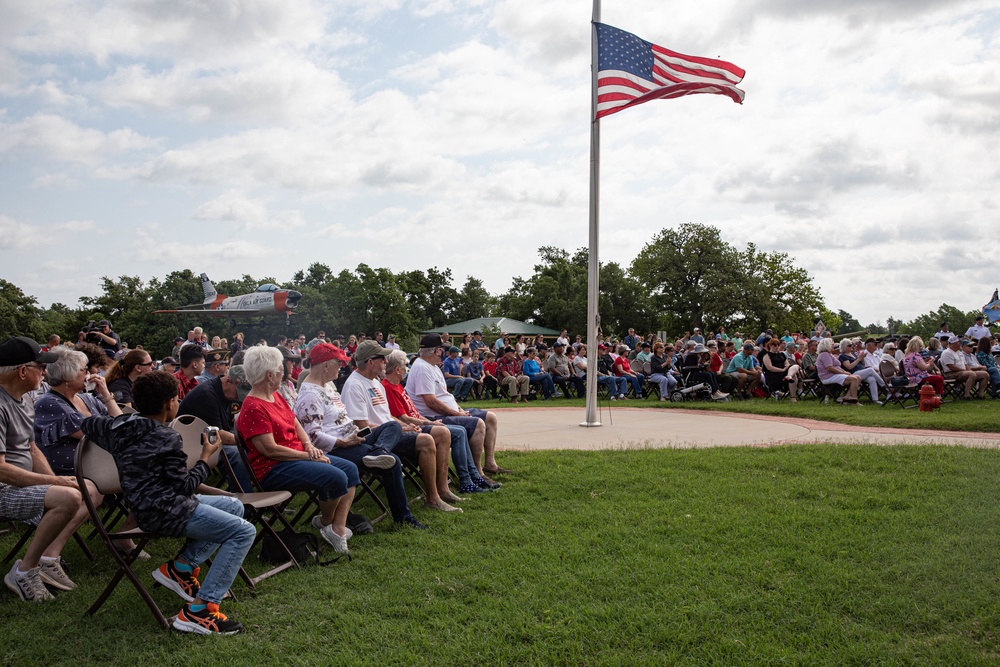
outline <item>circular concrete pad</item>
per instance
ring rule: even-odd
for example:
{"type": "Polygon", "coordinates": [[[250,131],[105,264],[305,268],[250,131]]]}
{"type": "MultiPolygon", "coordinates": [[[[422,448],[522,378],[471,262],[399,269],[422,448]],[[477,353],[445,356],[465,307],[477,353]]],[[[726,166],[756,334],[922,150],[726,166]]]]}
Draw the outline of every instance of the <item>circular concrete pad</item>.
{"type": "Polygon", "coordinates": [[[664,448],[691,448],[729,446],[764,446],[807,443],[880,444],[943,444],[995,448],[1000,447],[1000,434],[896,429],[850,426],[836,423],[802,419],[675,409],[643,409],[622,407],[600,413],[600,427],[581,427],[586,412],[581,408],[527,408],[495,410],[499,421],[497,448],[511,450],[572,449],[594,450],[641,447],[664,448]]]}

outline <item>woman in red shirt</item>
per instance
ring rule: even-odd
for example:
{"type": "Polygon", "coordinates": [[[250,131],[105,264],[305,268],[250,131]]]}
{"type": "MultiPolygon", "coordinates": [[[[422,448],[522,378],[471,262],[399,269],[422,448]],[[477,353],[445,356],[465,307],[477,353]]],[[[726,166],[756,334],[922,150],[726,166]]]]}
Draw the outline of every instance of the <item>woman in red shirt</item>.
{"type": "Polygon", "coordinates": [[[348,553],[347,541],[352,535],[345,522],[355,494],[355,488],[360,482],[356,465],[345,459],[325,454],[315,447],[285,400],[276,391],[281,383],[283,356],[277,348],[256,346],[247,350],[243,364],[247,379],[253,388],[243,403],[236,423],[237,431],[246,444],[251,468],[264,490],[318,491],[318,502],[321,514],[313,519],[313,526],[319,530],[322,537],[339,553],[348,553]]]}

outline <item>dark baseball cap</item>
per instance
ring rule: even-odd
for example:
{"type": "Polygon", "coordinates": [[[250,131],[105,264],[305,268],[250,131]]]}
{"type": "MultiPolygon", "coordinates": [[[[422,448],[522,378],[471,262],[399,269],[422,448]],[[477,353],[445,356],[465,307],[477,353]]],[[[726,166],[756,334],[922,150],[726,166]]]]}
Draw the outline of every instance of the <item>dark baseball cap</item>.
{"type": "Polygon", "coordinates": [[[45,364],[52,363],[58,360],[59,356],[52,352],[42,352],[41,347],[37,342],[27,337],[20,336],[9,338],[0,345],[0,366],[17,366],[33,362],[45,364]]]}
{"type": "Polygon", "coordinates": [[[424,335],[419,342],[419,348],[432,348],[441,347],[443,343],[441,336],[435,333],[424,335]]]}

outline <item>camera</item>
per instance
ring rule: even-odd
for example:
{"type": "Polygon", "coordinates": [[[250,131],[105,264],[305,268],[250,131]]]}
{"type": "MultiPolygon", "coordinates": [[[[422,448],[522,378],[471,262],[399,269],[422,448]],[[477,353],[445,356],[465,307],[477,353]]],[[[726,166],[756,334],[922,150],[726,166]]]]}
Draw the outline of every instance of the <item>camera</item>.
{"type": "Polygon", "coordinates": [[[88,342],[100,345],[103,341],[103,339],[95,333],[100,332],[100,327],[96,325],[95,320],[89,320],[83,328],[80,333],[85,335],[86,342],[88,342]]]}
{"type": "Polygon", "coordinates": [[[219,427],[209,426],[203,429],[209,443],[214,445],[218,442],[219,436],[219,427]]]}

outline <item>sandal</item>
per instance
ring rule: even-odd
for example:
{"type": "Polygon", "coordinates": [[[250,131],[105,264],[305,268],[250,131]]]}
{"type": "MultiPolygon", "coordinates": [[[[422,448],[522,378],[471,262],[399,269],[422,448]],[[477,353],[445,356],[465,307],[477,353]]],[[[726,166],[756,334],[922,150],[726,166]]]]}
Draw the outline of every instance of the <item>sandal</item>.
{"type": "Polygon", "coordinates": [[[484,467],[483,472],[491,475],[498,474],[513,474],[515,471],[498,466],[495,468],[488,468],[484,467]]]}

